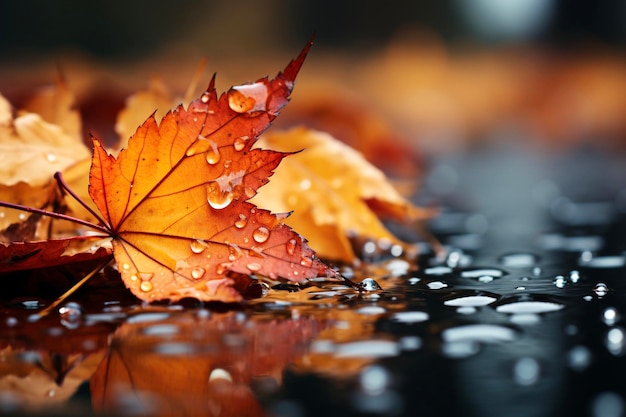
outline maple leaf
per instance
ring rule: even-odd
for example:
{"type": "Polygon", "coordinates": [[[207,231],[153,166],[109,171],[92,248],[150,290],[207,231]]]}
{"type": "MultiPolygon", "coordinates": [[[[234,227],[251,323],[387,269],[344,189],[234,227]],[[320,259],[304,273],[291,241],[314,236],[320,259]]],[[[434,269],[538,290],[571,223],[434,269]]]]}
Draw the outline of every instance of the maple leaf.
{"type": "Polygon", "coordinates": [[[293,60],[275,79],[262,78],[253,83],[234,87],[218,98],[213,79],[205,93],[185,108],[181,105],[166,114],[158,125],[153,115],[140,126],[117,157],[110,154],[94,138],[94,154],[90,174],[89,193],[102,215],[103,230],[113,238],[113,250],[118,268],[127,287],[139,298],[150,301],[193,297],[204,300],[239,301],[242,297],[232,286],[235,282],[225,273],[256,273],[271,277],[300,281],[313,277],[335,274],[317,258],[302,237],[282,222],[287,215],[275,215],[248,202],[264,184],[287,153],[251,148],[257,137],[270,123],[287,103],[296,76],[310,47],[310,42],[297,59],[293,60]]]}
{"type": "Polygon", "coordinates": [[[295,128],[290,130],[263,135],[258,145],[287,152],[302,151],[287,158],[269,185],[253,199],[253,203],[279,211],[293,210],[293,214],[285,222],[303,233],[309,240],[311,246],[323,258],[352,262],[356,258],[347,235],[351,233],[375,239],[386,239],[392,242],[398,242],[394,235],[385,228],[379,217],[385,217],[408,223],[426,219],[434,215],[434,210],[415,207],[397,192],[382,172],[367,161],[360,153],[325,133],[304,128],[295,128]]]}
{"type": "MultiPolygon", "coordinates": [[[[98,139],[94,138],[94,152],[89,177],[89,193],[100,214],[84,205],[100,221],[98,225],[75,219],[78,223],[95,229],[111,238],[115,260],[124,283],[139,298],[149,301],[168,299],[174,301],[184,297],[229,302],[241,301],[242,295],[235,289],[238,274],[257,274],[300,282],[312,277],[336,275],[335,271],[320,261],[301,236],[283,223],[287,214],[274,214],[247,202],[265,182],[287,153],[252,148],[259,134],[268,127],[288,101],[295,79],[310,47],[310,42],[297,58],[273,79],[262,78],[253,83],[233,87],[218,98],[214,77],[205,93],[185,108],[181,105],[168,112],[158,124],[154,114],[144,122],[130,139],[127,147],[115,156],[106,151],[98,139]]],[[[30,242],[27,249],[18,248],[18,243],[0,247],[0,259],[8,260],[6,269],[14,270],[46,259],[45,253],[48,246],[57,251],[64,250],[64,243],[30,242]],[[23,260],[20,249],[27,252],[23,260]]],[[[93,247],[93,258],[106,255],[105,251],[93,247]]],[[[58,176],[62,188],[77,197],[58,176]]],[[[67,219],[71,217],[47,212],[57,218],[67,219]]],[[[60,256],[64,262],[70,262],[69,256],[60,256]]]]}

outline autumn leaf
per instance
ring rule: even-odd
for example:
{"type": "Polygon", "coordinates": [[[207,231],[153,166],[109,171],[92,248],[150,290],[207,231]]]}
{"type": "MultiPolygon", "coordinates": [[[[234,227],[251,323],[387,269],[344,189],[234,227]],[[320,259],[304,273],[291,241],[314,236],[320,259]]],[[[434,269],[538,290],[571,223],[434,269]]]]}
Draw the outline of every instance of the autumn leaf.
{"type": "MultiPolygon", "coordinates": [[[[80,161],[88,160],[90,153],[87,147],[83,144],[80,133],[81,127],[79,115],[73,107],[74,97],[61,79],[56,85],[42,90],[27,102],[24,110],[19,110],[15,118],[10,103],[0,95],[0,188],[0,201],[7,201],[31,207],[45,208],[54,200],[55,186],[51,180],[54,173],[58,171],[65,171],[80,161]]],[[[0,231],[14,223],[21,222],[25,217],[24,213],[12,210],[3,210],[0,214],[0,231]]],[[[70,180],[76,179],[70,174],[70,180]]]]}
{"type": "Polygon", "coordinates": [[[295,79],[311,44],[273,80],[263,78],[254,83],[234,87],[218,98],[213,80],[205,93],[186,108],[179,106],[166,114],[159,125],[153,115],[144,122],[117,157],[108,153],[98,140],[94,140],[94,154],[90,175],[89,193],[103,217],[103,230],[113,238],[113,249],[119,271],[127,287],[139,298],[150,301],[191,297],[203,300],[239,301],[241,297],[226,272],[251,273],[297,281],[335,273],[315,257],[302,237],[283,224],[285,215],[274,215],[247,202],[265,182],[287,153],[251,148],[257,137],[287,103],[295,79]]]}
{"type": "Polygon", "coordinates": [[[292,215],[285,222],[306,235],[312,248],[323,258],[353,262],[355,255],[348,237],[350,233],[375,239],[385,239],[397,243],[395,236],[384,226],[379,216],[385,217],[404,222],[414,222],[434,216],[433,210],[415,207],[395,190],[382,171],[370,164],[360,153],[325,133],[304,128],[296,128],[291,130],[264,135],[257,145],[288,152],[302,151],[292,155],[284,161],[271,183],[253,199],[253,203],[278,211],[294,210],[292,215]]]}

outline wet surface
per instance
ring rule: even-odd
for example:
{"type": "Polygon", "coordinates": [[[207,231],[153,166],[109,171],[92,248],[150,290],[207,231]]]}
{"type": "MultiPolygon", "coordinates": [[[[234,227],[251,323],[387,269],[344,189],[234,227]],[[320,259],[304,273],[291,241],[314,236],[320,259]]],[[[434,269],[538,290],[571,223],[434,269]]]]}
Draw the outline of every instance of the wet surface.
{"type": "MultiPolygon", "coordinates": [[[[223,416],[234,415],[302,417],[323,415],[446,416],[625,416],[626,330],[624,326],[626,274],[626,166],[620,158],[589,149],[547,156],[504,145],[434,161],[419,200],[442,204],[442,215],[429,226],[447,248],[446,256],[438,256],[425,244],[416,244],[417,259],[405,255],[400,249],[371,242],[360,251],[369,259],[362,266],[341,269],[345,275],[360,285],[362,292],[333,281],[298,288],[292,285],[258,286],[261,296],[240,307],[186,302],[170,305],[142,305],[122,290],[118,281],[101,279],[87,286],[50,316],[37,320],[37,313],[51,301],[45,297],[3,296],[0,314],[0,412],[13,415],[184,415],[223,416]]],[[[393,225],[399,235],[411,240],[415,233],[393,225]]]]}

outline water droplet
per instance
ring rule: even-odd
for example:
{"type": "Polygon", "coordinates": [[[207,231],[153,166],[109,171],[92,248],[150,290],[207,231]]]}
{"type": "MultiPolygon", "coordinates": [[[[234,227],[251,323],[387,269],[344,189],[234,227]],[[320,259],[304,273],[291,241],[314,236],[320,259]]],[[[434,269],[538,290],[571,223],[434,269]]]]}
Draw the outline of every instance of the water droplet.
{"type": "Polygon", "coordinates": [[[207,247],[207,245],[204,241],[200,240],[192,240],[190,244],[190,248],[193,253],[197,254],[202,253],[207,247]]]}
{"type": "Polygon", "coordinates": [[[474,279],[481,280],[481,282],[485,282],[486,278],[484,277],[491,277],[492,279],[499,278],[503,277],[507,273],[504,271],[499,269],[493,268],[479,268],[475,269],[465,270],[461,272],[461,277],[474,279]]]}
{"type": "Polygon", "coordinates": [[[383,393],[387,388],[391,380],[391,377],[388,371],[384,367],[377,365],[372,365],[367,367],[362,371],[359,379],[360,381],[361,388],[367,395],[377,396],[383,393]]]}
{"type": "Polygon", "coordinates": [[[447,266],[436,266],[434,267],[426,268],[424,271],[425,274],[432,275],[443,275],[450,274],[453,272],[452,268],[451,268],[447,266]]]}
{"type": "Polygon", "coordinates": [[[604,323],[610,326],[615,324],[621,318],[619,313],[615,307],[608,307],[603,311],[602,315],[602,319],[604,323]]]}
{"type": "Polygon", "coordinates": [[[609,290],[608,286],[604,283],[603,282],[599,282],[594,286],[593,291],[597,296],[601,298],[607,295],[609,291],[609,290]]]}
{"type": "Polygon", "coordinates": [[[82,306],[80,304],[73,302],[68,302],[68,303],[59,308],[58,311],[60,318],[61,323],[67,328],[73,329],[77,328],[80,324],[82,318],[83,312],[82,306]]]}
{"type": "Polygon", "coordinates": [[[222,264],[220,264],[216,266],[216,273],[217,275],[221,275],[225,274],[225,273],[227,269],[226,265],[222,264]]]}
{"type": "Polygon", "coordinates": [[[433,281],[426,284],[429,289],[433,290],[437,290],[448,287],[448,284],[445,283],[441,281],[433,281]]]}
{"type": "Polygon", "coordinates": [[[360,289],[364,291],[381,291],[382,289],[380,285],[372,278],[366,278],[362,280],[362,281],[359,285],[360,289]]]}
{"type": "Polygon", "coordinates": [[[571,270],[569,274],[569,278],[572,283],[577,284],[581,277],[579,271],[575,270],[571,270]]]}
{"type": "Polygon", "coordinates": [[[207,141],[209,142],[209,146],[206,153],[206,160],[208,164],[213,165],[217,164],[218,163],[221,157],[219,150],[216,143],[212,141],[207,141]]]}
{"type": "Polygon", "coordinates": [[[398,355],[400,352],[398,343],[394,341],[384,340],[364,340],[338,344],[335,347],[335,355],[338,357],[357,357],[368,358],[389,357],[398,355]]]}
{"type": "Polygon", "coordinates": [[[452,297],[448,296],[444,301],[444,305],[458,307],[476,307],[489,305],[498,299],[498,295],[491,293],[485,293],[468,290],[463,291],[455,292],[452,297]]]}
{"type": "Polygon", "coordinates": [[[425,312],[421,311],[402,311],[394,314],[392,317],[393,320],[405,323],[416,323],[425,321],[429,319],[429,314],[425,312]]]}
{"type": "Polygon", "coordinates": [[[266,103],[268,96],[268,90],[267,85],[263,82],[257,82],[257,83],[235,86],[228,91],[228,102],[230,109],[238,113],[246,113],[258,111],[266,111],[266,103]]]}
{"type": "Polygon", "coordinates": [[[197,266],[199,267],[194,267],[191,272],[191,274],[192,278],[196,279],[200,279],[205,273],[205,269],[201,267],[197,266]]]}
{"type": "Polygon", "coordinates": [[[605,342],[606,347],[609,351],[611,353],[616,356],[621,356],[625,353],[626,349],[625,342],[626,344],[626,333],[624,329],[620,327],[614,327],[609,330],[606,335],[605,342]]]}
{"type": "Polygon", "coordinates": [[[263,243],[267,241],[270,235],[270,232],[268,228],[264,226],[262,226],[258,228],[253,232],[253,239],[258,243],[263,243]]]}
{"type": "Polygon", "coordinates": [[[243,214],[239,214],[238,218],[235,222],[234,224],[236,228],[240,229],[244,228],[247,224],[248,219],[246,215],[243,214]]]}
{"type": "Polygon", "coordinates": [[[526,386],[534,385],[539,379],[540,373],[541,368],[539,363],[536,359],[529,357],[525,357],[517,360],[514,365],[513,370],[514,381],[519,385],[526,386]]]}
{"type": "Polygon", "coordinates": [[[568,356],[568,363],[571,368],[579,372],[585,370],[590,364],[592,355],[590,351],[587,347],[580,345],[574,347],[569,351],[568,356]]]}
{"type": "Polygon", "coordinates": [[[212,370],[209,376],[209,382],[211,382],[217,380],[224,380],[230,382],[234,381],[233,380],[231,374],[227,371],[223,369],[219,368],[217,368],[212,370]]]}
{"type": "Polygon", "coordinates": [[[296,243],[297,243],[295,239],[290,239],[286,244],[286,250],[289,256],[290,255],[294,255],[296,247],[296,243]]]}
{"type": "Polygon", "coordinates": [[[210,206],[215,209],[222,209],[228,206],[232,202],[234,198],[234,194],[229,191],[223,191],[217,182],[212,182],[207,185],[207,200],[210,206]]]}
{"type": "Polygon", "coordinates": [[[591,417],[623,417],[625,406],[623,397],[618,393],[609,391],[605,391],[597,395],[593,400],[591,406],[591,417]]]}
{"type": "Polygon", "coordinates": [[[210,99],[210,94],[207,92],[206,92],[202,94],[201,98],[200,98],[202,103],[208,103],[210,99]]]}
{"type": "Polygon", "coordinates": [[[57,156],[53,153],[47,153],[46,156],[46,160],[50,163],[54,163],[58,161],[57,156]]]}
{"type": "Polygon", "coordinates": [[[501,313],[512,314],[535,314],[546,313],[560,310],[564,308],[565,305],[555,302],[535,300],[531,301],[520,300],[516,300],[511,302],[506,302],[497,306],[496,311],[501,313]]]}
{"type": "Polygon", "coordinates": [[[257,263],[248,263],[246,266],[250,271],[255,272],[261,270],[262,266],[261,264],[257,263]]]}
{"type": "Polygon", "coordinates": [[[134,274],[130,275],[129,279],[132,281],[138,281],[139,279],[138,275],[137,274],[134,274]]]}
{"type": "Polygon", "coordinates": [[[26,213],[19,213],[18,218],[20,221],[24,221],[28,218],[27,217],[26,213]]]}
{"type": "Polygon", "coordinates": [[[256,195],[256,191],[251,187],[245,187],[244,189],[244,193],[247,198],[249,199],[255,196],[256,195]]]}
{"type": "Polygon", "coordinates": [[[313,261],[311,258],[307,257],[302,257],[300,262],[301,266],[308,268],[312,266],[313,262],[313,261]]]}
{"type": "Polygon", "coordinates": [[[128,271],[130,269],[130,265],[126,263],[123,263],[122,265],[122,269],[126,271],[128,271]]]}
{"type": "Polygon", "coordinates": [[[248,137],[246,136],[242,137],[238,137],[234,140],[233,145],[234,149],[237,151],[241,151],[245,148],[248,137]]]}
{"type": "Polygon", "coordinates": [[[153,284],[149,281],[142,281],[140,285],[140,290],[144,292],[148,292],[152,291],[153,287],[153,284]]]}
{"type": "Polygon", "coordinates": [[[626,264],[626,259],[622,256],[602,256],[592,257],[583,260],[581,255],[580,265],[590,268],[623,268],[626,264]]]}
{"type": "Polygon", "coordinates": [[[447,255],[445,262],[448,267],[452,268],[456,268],[461,265],[460,264],[463,256],[463,252],[459,249],[455,249],[450,251],[447,255]]]}
{"type": "Polygon", "coordinates": [[[8,327],[13,327],[17,325],[18,323],[18,322],[17,318],[13,317],[7,317],[5,322],[8,327]]]}
{"type": "Polygon", "coordinates": [[[564,288],[566,285],[567,281],[565,277],[561,275],[559,275],[555,277],[554,281],[553,281],[555,286],[558,288],[564,288]]]}
{"type": "Polygon", "coordinates": [[[504,266],[514,268],[520,268],[531,267],[535,265],[538,261],[538,257],[531,253],[509,253],[511,254],[506,254],[500,257],[500,261],[504,266]]]}
{"type": "Polygon", "coordinates": [[[516,331],[511,328],[499,325],[491,324],[466,324],[448,328],[443,331],[441,335],[442,339],[446,342],[451,342],[468,341],[484,343],[495,342],[504,342],[516,340],[517,335],[516,331]]]}
{"type": "Polygon", "coordinates": [[[403,245],[395,244],[391,246],[390,252],[391,256],[395,257],[399,257],[403,254],[404,250],[405,249],[401,246],[403,245]]]}

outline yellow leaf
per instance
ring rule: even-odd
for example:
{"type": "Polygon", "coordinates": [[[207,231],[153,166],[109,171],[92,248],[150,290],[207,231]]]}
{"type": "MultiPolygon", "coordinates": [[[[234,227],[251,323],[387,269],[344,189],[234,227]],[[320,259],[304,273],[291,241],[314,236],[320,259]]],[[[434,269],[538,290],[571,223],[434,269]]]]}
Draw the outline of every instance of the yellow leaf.
{"type": "Polygon", "coordinates": [[[381,171],[368,162],[360,153],[325,133],[304,128],[296,128],[291,130],[263,135],[257,146],[288,152],[302,151],[285,159],[263,191],[252,199],[253,203],[278,212],[294,212],[284,222],[308,238],[310,246],[323,258],[352,262],[355,256],[348,238],[350,233],[375,239],[387,239],[392,242],[398,241],[385,227],[377,214],[385,215],[401,221],[416,221],[431,217],[433,213],[429,210],[417,208],[396,191],[381,171]]]}

